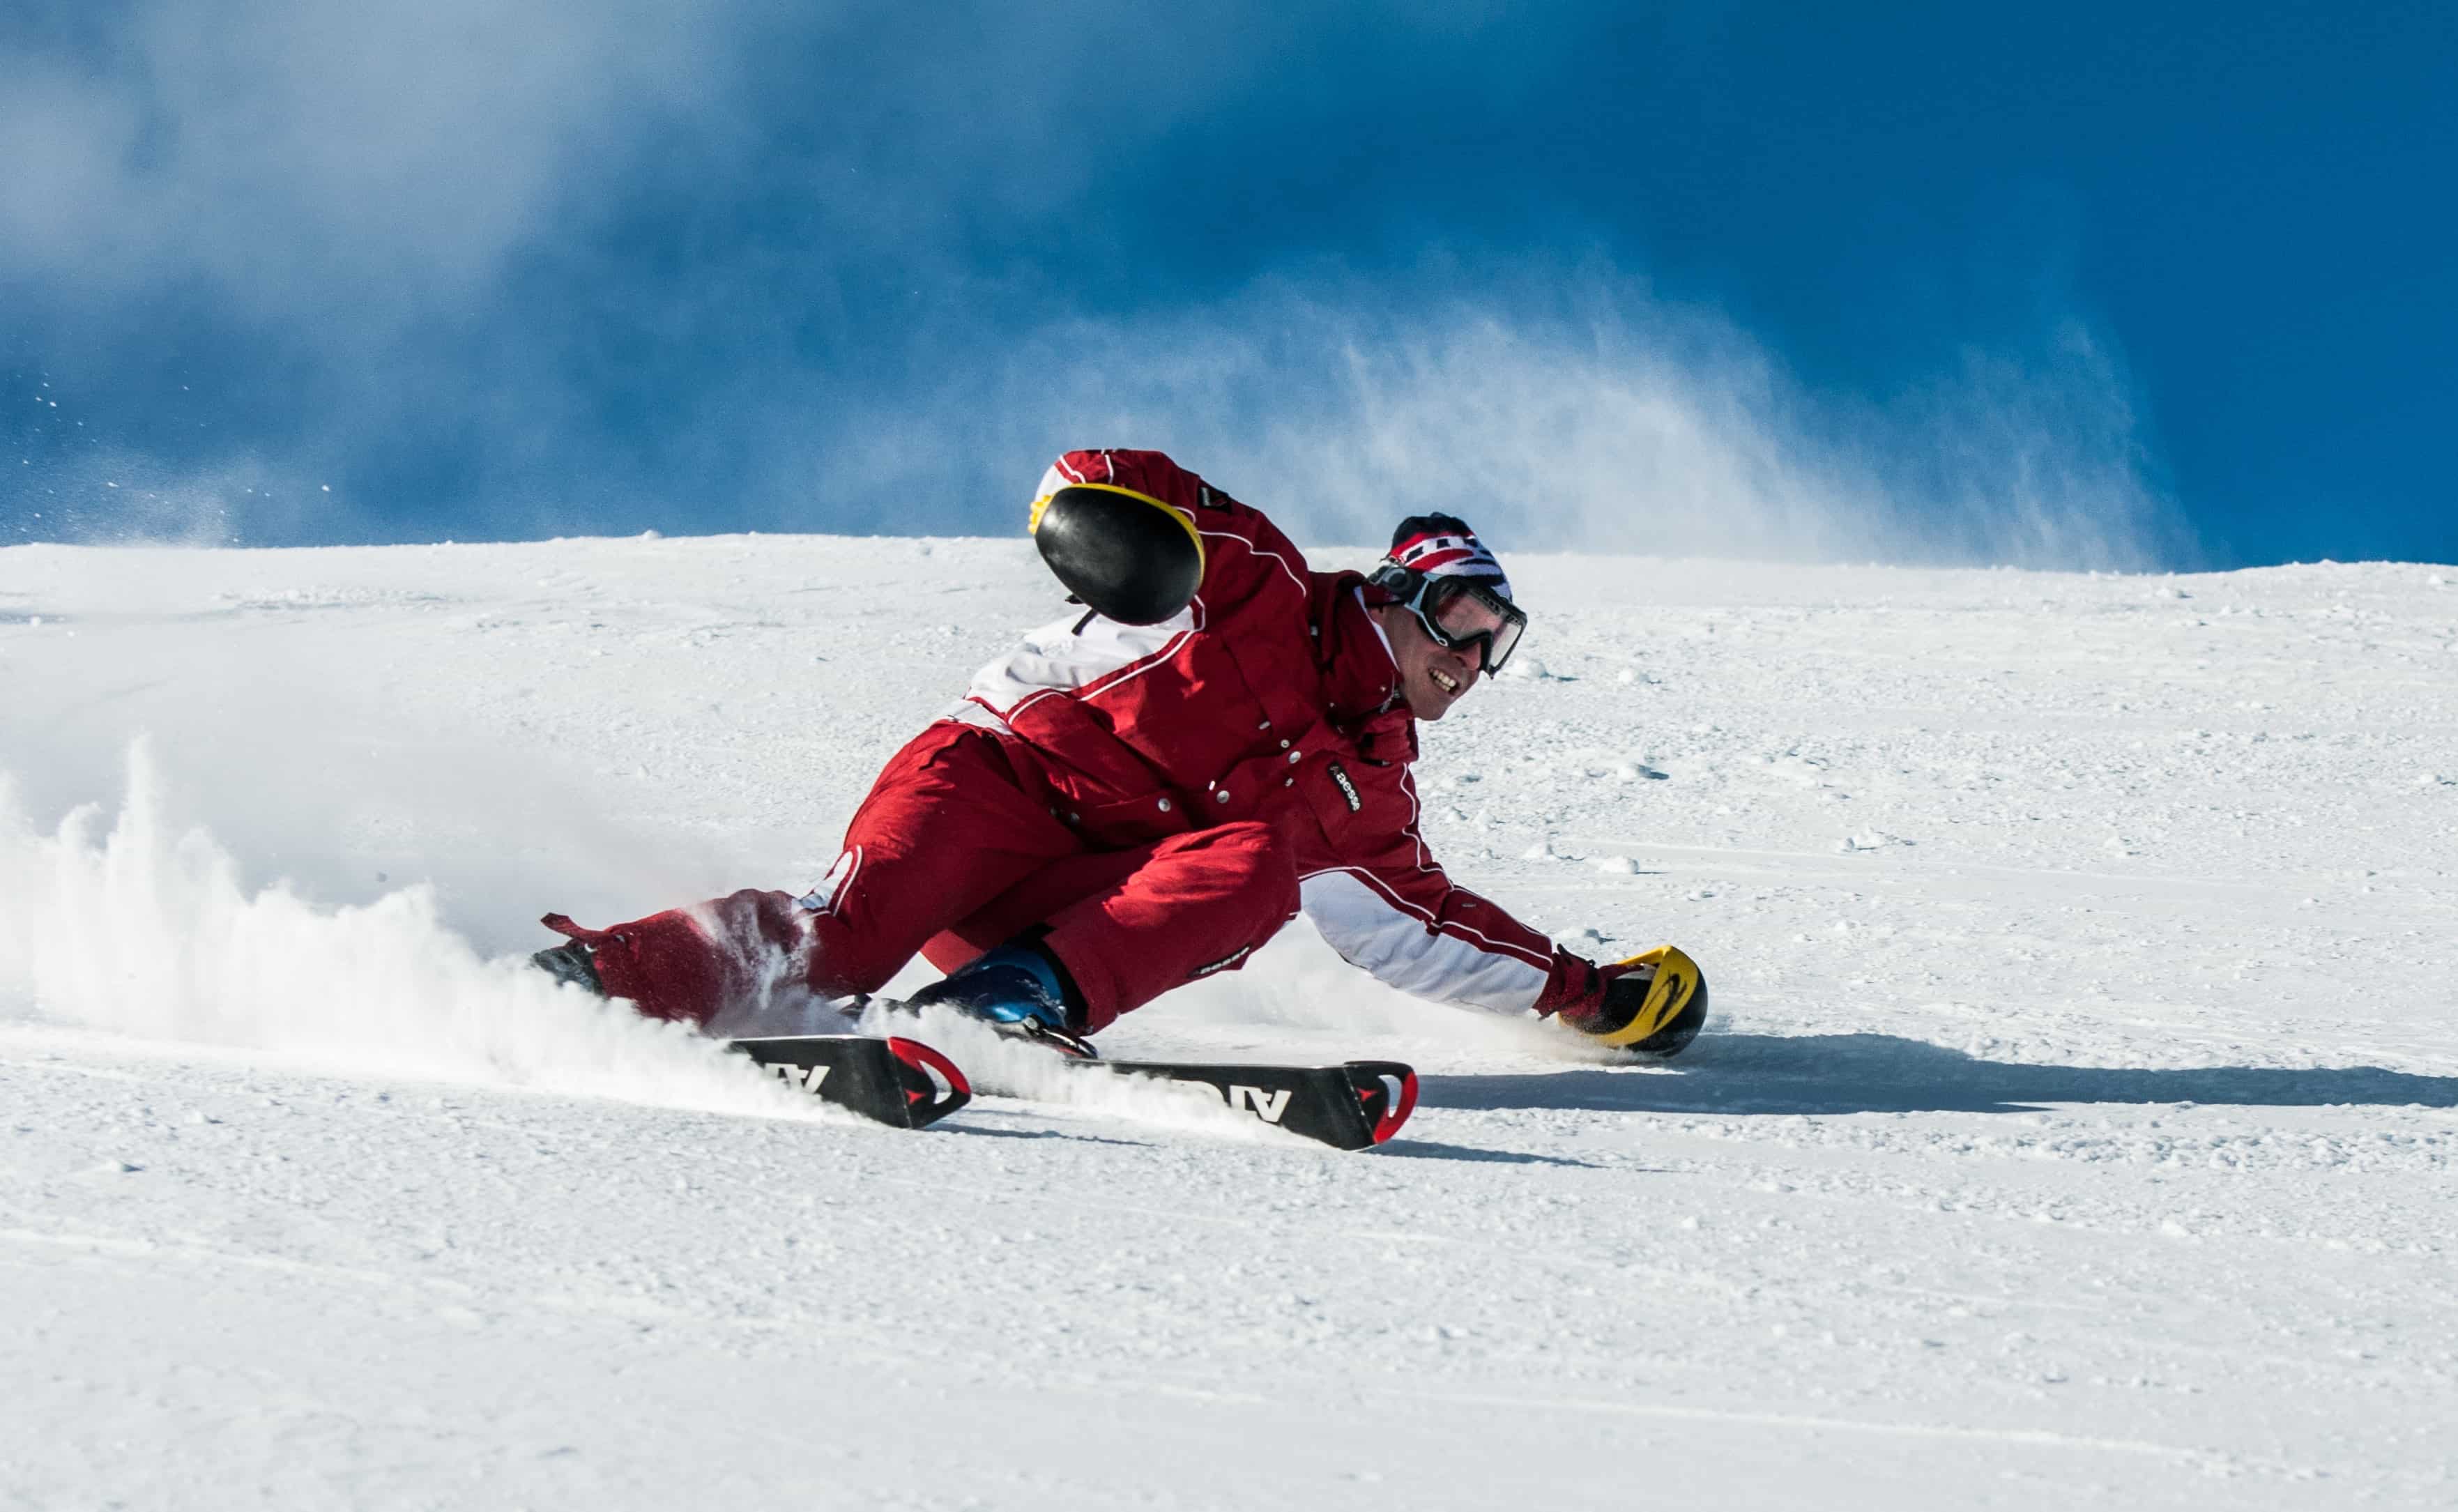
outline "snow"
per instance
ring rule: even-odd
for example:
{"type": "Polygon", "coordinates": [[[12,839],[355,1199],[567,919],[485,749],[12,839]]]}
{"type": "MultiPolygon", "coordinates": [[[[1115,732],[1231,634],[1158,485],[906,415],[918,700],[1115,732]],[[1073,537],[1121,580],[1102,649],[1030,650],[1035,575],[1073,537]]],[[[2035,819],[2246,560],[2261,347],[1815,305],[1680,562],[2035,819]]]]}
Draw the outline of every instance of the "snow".
{"type": "Polygon", "coordinates": [[[808,885],[882,758],[1056,596],[1023,542],[646,537],[617,541],[278,551],[0,549],[0,1499],[18,1505],[1207,1507],[1360,1498],[1386,1505],[2285,1507],[2458,1502],[2457,1039],[2447,967],[2458,833],[2458,637],[2440,569],[2335,564],[2179,577],[1513,557],[1531,652],[1426,736],[1426,826],[1453,873],[1593,954],[1679,942],[1714,981],[1711,1032],[1671,1067],[1599,1062],[1547,1027],[1431,1006],[1381,990],[1297,926],[1249,964],[1144,1010],[1106,1038],[1114,1053],[1413,1060],[1427,1074],[1416,1122],[1383,1152],[1342,1156],[1147,1093],[1055,1105],[988,1099],[923,1135],[850,1124],[676,1031],[605,1009],[520,968],[546,908],[602,922],[741,885],[808,885]]]}

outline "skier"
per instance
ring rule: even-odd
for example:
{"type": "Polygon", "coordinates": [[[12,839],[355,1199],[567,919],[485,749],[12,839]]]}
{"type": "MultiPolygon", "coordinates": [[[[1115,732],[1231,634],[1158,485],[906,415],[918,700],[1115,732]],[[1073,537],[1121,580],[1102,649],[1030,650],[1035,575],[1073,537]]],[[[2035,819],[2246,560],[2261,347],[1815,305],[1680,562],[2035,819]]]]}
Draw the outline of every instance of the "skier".
{"type": "Polygon", "coordinates": [[[1580,958],[1446,877],[1422,839],[1411,773],[1420,722],[1437,721],[1509,659],[1526,624],[1498,562],[1462,520],[1439,513],[1405,519],[1372,574],[1315,572],[1272,522],[1155,450],[1068,451],[1044,475],[1030,515],[1035,544],[1083,611],[1041,628],[976,674],[967,696],[893,756],[852,819],[836,863],[807,894],[754,890],[595,931],[551,914],[544,922],[571,942],[537,953],[540,967],[666,1020],[749,1020],[810,994],[836,1001],[874,993],[918,952],[948,975],[906,1003],[947,1005],[1084,1055],[1082,1039],[1177,985],[1238,967],[1302,908],[1345,960],[1419,997],[1509,1013],[1534,1011],[1605,1044],[1662,1057],[1679,1052],[1703,1024],[1708,995],[1693,963],[1670,946],[1605,965],[1580,958]]]}

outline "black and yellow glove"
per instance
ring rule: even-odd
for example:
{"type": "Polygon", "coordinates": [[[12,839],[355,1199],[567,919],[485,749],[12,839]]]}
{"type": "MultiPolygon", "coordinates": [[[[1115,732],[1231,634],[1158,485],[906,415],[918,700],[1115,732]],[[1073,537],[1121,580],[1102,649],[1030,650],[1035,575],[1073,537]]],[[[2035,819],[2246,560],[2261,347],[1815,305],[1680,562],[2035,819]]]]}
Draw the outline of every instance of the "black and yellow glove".
{"type": "Polygon", "coordinates": [[[1535,1005],[1538,1014],[1556,1016],[1567,1026],[1604,1045],[1661,1059],[1677,1055],[1697,1037],[1705,1021],[1709,997],[1703,975],[1693,961],[1677,947],[1663,945],[1620,962],[1600,965],[1557,948],[1551,980],[1535,1005]]]}
{"type": "Polygon", "coordinates": [[[1144,493],[1114,485],[1087,483],[1067,486],[1034,501],[1029,528],[1043,558],[1073,596],[1103,616],[1131,626],[1167,622],[1185,609],[1201,582],[1205,559],[1201,538],[1188,515],[1144,493]]]}

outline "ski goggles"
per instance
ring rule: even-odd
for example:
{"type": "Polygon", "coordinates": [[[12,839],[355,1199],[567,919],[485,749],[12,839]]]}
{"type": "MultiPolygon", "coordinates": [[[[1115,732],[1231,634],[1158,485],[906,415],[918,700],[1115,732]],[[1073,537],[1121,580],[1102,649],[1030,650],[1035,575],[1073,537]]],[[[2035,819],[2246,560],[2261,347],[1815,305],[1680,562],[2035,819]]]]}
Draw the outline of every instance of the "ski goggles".
{"type": "Polygon", "coordinates": [[[1472,646],[1479,648],[1483,672],[1489,675],[1499,671],[1514,649],[1528,622],[1525,612],[1479,579],[1459,575],[1427,576],[1393,567],[1377,575],[1377,581],[1416,615],[1430,636],[1446,649],[1459,651],[1472,646]]]}

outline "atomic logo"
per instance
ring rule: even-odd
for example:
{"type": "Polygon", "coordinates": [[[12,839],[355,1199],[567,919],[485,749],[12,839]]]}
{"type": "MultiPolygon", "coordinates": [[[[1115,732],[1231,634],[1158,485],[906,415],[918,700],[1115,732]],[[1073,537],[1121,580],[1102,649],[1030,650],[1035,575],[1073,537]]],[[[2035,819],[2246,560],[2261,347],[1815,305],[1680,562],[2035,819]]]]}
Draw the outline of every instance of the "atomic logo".
{"type": "Polygon", "coordinates": [[[800,1067],[787,1063],[773,1063],[767,1068],[787,1085],[814,1094],[819,1094],[823,1084],[832,1068],[825,1066],[800,1067]]]}

